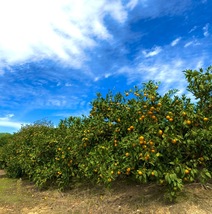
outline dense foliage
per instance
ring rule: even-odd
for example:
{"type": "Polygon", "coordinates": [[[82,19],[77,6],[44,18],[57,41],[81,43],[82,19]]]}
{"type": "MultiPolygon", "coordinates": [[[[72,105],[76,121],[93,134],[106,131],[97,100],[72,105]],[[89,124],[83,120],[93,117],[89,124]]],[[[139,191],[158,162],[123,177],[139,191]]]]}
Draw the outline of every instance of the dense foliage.
{"type": "Polygon", "coordinates": [[[179,97],[176,90],[171,90],[162,96],[158,92],[158,84],[151,81],[144,84],[142,88],[136,87],[122,94],[118,93],[114,95],[111,91],[104,98],[100,93],[92,103],[92,108],[89,117],[70,117],[61,121],[56,129],[50,122],[39,122],[22,127],[20,131],[14,134],[3,148],[0,155],[6,165],[7,176],[14,177],[26,176],[40,187],[47,187],[51,185],[57,185],[60,189],[69,187],[73,179],[85,179],[99,183],[109,184],[115,180],[124,179],[133,179],[139,182],[154,182],[167,187],[166,195],[170,200],[174,199],[185,183],[197,181],[203,183],[211,179],[212,161],[212,76],[210,66],[205,72],[201,69],[198,71],[186,70],[185,75],[188,81],[188,89],[197,100],[195,104],[184,95],[179,97]]]}
{"type": "Polygon", "coordinates": [[[5,167],[6,165],[5,161],[3,160],[3,156],[1,154],[3,154],[3,147],[8,143],[11,136],[11,134],[7,133],[0,133],[0,165],[0,169],[5,167]]]}

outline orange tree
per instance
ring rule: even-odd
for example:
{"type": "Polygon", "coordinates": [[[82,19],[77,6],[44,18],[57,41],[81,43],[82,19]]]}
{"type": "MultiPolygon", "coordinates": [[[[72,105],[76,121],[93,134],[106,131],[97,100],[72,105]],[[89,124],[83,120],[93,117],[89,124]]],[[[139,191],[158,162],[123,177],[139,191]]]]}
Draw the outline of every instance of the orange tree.
{"type": "Polygon", "coordinates": [[[143,86],[142,90],[136,87],[132,90],[128,91],[123,95],[119,93],[114,95],[110,91],[104,99],[99,93],[97,99],[92,102],[93,107],[90,114],[91,120],[88,137],[86,139],[88,145],[92,144],[92,148],[84,159],[85,161],[80,163],[80,168],[88,178],[93,179],[99,182],[109,183],[120,176],[125,177],[133,177],[142,182],[154,181],[167,186],[169,200],[174,199],[178,191],[182,189],[184,183],[188,182],[199,181],[204,182],[211,177],[211,156],[212,152],[211,143],[212,141],[211,112],[205,109],[211,107],[211,88],[211,68],[209,68],[205,74],[200,70],[201,78],[198,84],[204,84],[205,90],[201,87],[198,88],[189,77],[199,72],[195,71],[185,71],[189,84],[188,88],[191,92],[195,89],[204,99],[207,105],[203,105],[201,100],[196,104],[191,103],[190,99],[184,95],[180,97],[175,94],[175,90],[167,92],[164,96],[160,96],[157,90],[159,86],[151,81],[143,86]]]}
{"type": "Polygon", "coordinates": [[[8,143],[12,135],[8,133],[0,133],[0,169],[1,169],[5,168],[5,164],[6,164],[4,160],[4,157],[5,155],[3,151],[4,151],[4,148],[8,143]]]}
{"type": "Polygon", "coordinates": [[[23,127],[18,133],[14,134],[13,139],[5,151],[6,157],[7,171],[10,176],[20,176],[25,175],[35,182],[38,186],[43,187],[50,185],[56,185],[60,188],[66,188],[71,184],[73,177],[101,183],[108,185],[115,180],[132,178],[140,182],[155,182],[167,187],[167,196],[171,201],[183,187],[184,183],[196,181],[205,182],[211,178],[212,131],[211,120],[211,66],[205,72],[188,70],[184,72],[188,82],[188,90],[198,99],[194,105],[185,95],[177,97],[176,90],[171,90],[162,96],[158,92],[159,85],[151,81],[144,84],[142,88],[135,87],[123,94],[110,92],[104,97],[100,94],[91,102],[92,107],[89,117],[71,117],[61,120],[57,128],[45,123],[37,123],[23,127]]]}

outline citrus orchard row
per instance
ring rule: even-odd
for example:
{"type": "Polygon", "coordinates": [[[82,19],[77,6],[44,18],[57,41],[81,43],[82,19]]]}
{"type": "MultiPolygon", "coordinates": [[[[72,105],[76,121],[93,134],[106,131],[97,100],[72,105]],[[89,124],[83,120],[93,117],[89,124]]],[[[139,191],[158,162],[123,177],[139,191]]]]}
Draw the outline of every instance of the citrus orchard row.
{"type": "Polygon", "coordinates": [[[7,144],[3,148],[1,156],[6,166],[7,174],[12,177],[26,176],[40,187],[47,187],[51,185],[57,185],[60,189],[69,187],[73,179],[85,179],[92,182],[108,184],[118,179],[132,179],[141,183],[154,182],[167,187],[167,196],[170,200],[174,199],[185,183],[197,181],[203,183],[211,178],[212,160],[212,119],[211,115],[212,103],[211,93],[212,85],[211,66],[206,72],[188,70],[184,72],[188,82],[188,89],[199,100],[194,104],[185,95],[177,97],[176,90],[171,90],[162,96],[158,92],[158,84],[150,81],[141,88],[136,87],[122,94],[118,93],[114,95],[111,91],[104,98],[100,93],[92,103],[92,108],[88,117],[70,117],[60,121],[58,127],[54,128],[52,124],[40,122],[22,127],[20,131],[12,135],[7,144]]]}

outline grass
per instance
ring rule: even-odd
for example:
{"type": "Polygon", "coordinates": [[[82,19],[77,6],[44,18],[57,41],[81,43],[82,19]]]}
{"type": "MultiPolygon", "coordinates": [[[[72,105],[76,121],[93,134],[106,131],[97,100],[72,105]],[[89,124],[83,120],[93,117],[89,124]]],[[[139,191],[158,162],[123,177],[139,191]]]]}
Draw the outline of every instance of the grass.
{"type": "Polygon", "coordinates": [[[201,214],[207,214],[212,213],[212,193],[211,189],[205,189],[199,184],[193,184],[187,185],[175,204],[169,204],[164,201],[163,196],[163,188],[153,184],[143,185],[139,185],[129,182],[120,181],[113,184],[110,189],[100,186],[87,184],[81,185],[76,185],[71,189],[65,192],[61,192],[54,189],[43,191],[39,191],[34,185],[27,181],[18,179],[9,179],[4,176],[0,178],[0,214],[46,214],[63,214],[67,213],[80,214],[101,214],[126,213],[165,214],[176,214],[183,213],[188,214],[192,213],[201,214]]]}

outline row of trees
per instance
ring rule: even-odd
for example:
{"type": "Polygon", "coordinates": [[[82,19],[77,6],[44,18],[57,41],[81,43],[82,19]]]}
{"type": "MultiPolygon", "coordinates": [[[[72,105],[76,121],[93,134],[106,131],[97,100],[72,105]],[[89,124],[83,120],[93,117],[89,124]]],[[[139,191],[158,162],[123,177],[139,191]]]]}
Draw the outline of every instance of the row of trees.
{"type": "Polygon", "coordinates": [[[22,127],[18,132],[10,136],[6,136],[5,145],[1,146],[0,155],[1,166],[5,168],[8,176],[13,177],[27,177],[41,188],[55,185],[62,189],[70,187],[73,180],[81,180],[85,179],[91,182],[109,184],[115,180],[132,179],[137,182],[154,182],[166,187],[165,196],[173,200],[182,189],[184,184],[196,181],[204,183],[211,179],[212,161],[212,85],[212,66],[205,71],[201,70],[197,71],[185,70],[185,76],[188,81],[188,89],[198,101],[194,104],[185,95],[181,96],[176,95],[176,90],[171,90],[162,96],[158,92],[159,85],[153,81],[143,84],[143,88],[135,87],[123,94],[119,93],[115,94],[109,92],[104,98],[100,93],[92,103],[92,108],[88,117],[70,117],[60,121],[56,128],[49,122],[42,121],[22,127]]]}

